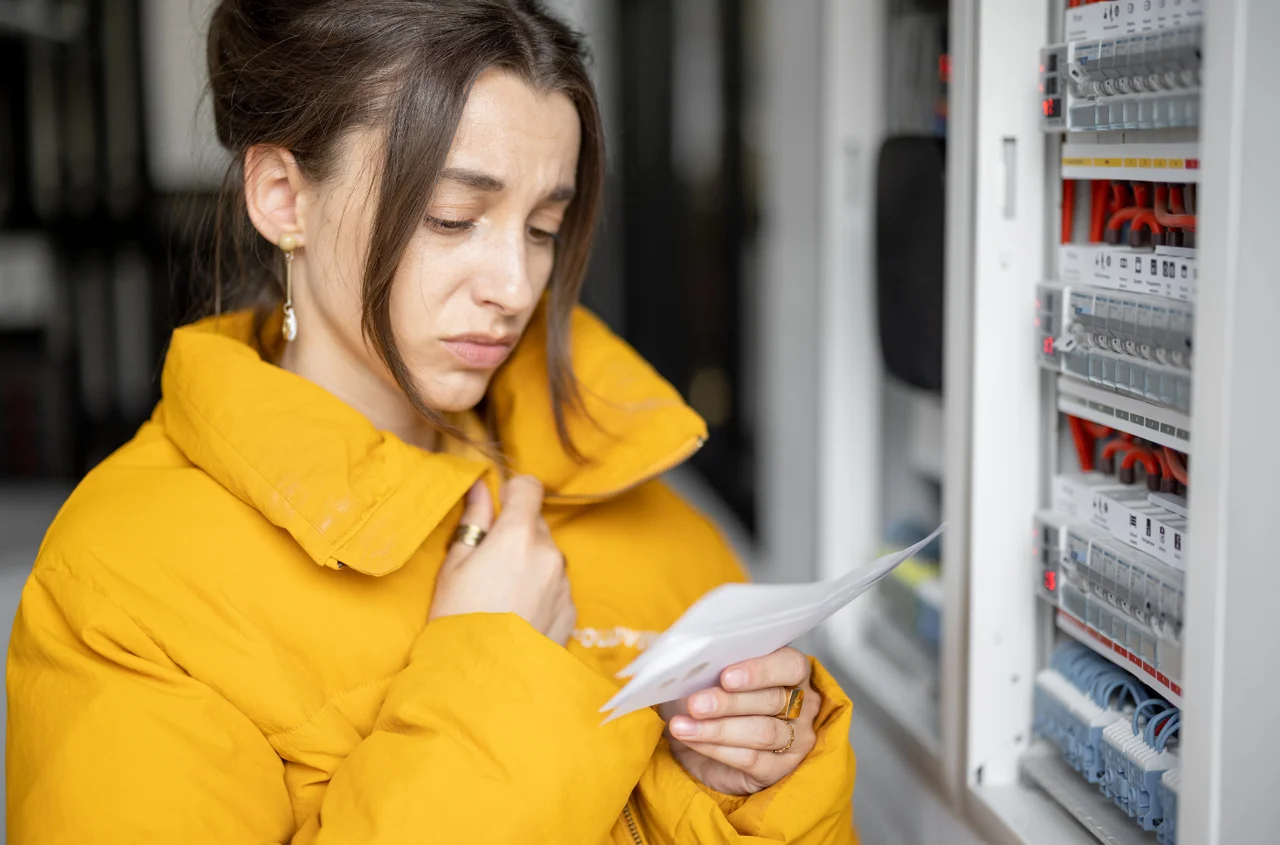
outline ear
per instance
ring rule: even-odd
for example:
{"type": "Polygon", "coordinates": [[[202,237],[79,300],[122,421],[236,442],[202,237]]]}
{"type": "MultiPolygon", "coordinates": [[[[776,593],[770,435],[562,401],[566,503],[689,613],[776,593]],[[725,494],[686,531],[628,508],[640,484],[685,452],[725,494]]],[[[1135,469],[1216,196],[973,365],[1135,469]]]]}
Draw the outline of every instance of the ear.
{"type": "Polygon", "coordinates": [[[246,152],[244,164],[244,187],[248,215],[253,225],[264,238],[272,243],[277,243],[284,234],[293,234],[299,247],[305,245],[305,234],[302,229],[298,206],[299,196],[305,185],[305,181],[292,154],[281,146],[255,145],[246,152]]]}

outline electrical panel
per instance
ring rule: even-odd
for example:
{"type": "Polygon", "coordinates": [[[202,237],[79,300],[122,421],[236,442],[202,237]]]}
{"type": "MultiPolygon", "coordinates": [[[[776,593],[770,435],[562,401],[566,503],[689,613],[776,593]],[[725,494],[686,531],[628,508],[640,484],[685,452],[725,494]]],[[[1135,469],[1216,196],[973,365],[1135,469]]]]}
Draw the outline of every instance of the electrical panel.
{"type": "Polygon", "coordinates": [[[1053,471],[1041,509],[1034,517],[1030,593],[1049,609],[1055,646],[1050,663],[1035,677],[1033,734],[1097,791],[1093,799],[1118,807],[1153,842],[1176,843],[1179,774],[1176,739],[1182,690],[1188,555],[1195,307],[1200,281],[1196,245],[1200,151],[1196,134],[1201,114],[1202,0],[1103,1],[1066,8],[1060,40],[1042,48],[1035,80],[1040,98],[1039,126],[1050,134],[1061,236],[1047,257],[1057,274],[1036,285],[1033,317],[1036,361],[1050,373],[1056,424],[1047,427],[1042,443],[1053,471]]]}

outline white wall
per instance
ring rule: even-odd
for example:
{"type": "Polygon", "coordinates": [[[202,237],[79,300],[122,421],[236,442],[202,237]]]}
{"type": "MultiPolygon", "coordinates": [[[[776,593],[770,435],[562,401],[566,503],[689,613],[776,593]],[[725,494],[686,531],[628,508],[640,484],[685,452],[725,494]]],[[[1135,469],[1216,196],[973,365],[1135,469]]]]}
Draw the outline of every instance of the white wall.
{"type": "Polygon", "coordinates": [[[161,192],[180,192],[218,187],[225,169],[228,158],[216,142],[210,104],[206,94],[205,35],[214,0],[143,0],[140,6],[149,170],[153,183],[161,192]]]}

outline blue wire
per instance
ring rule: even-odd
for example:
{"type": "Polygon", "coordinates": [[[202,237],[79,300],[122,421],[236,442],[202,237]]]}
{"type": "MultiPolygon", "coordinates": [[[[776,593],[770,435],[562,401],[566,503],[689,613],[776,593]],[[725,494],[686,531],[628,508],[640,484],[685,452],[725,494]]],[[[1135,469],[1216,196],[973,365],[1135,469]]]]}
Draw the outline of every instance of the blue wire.
{"type": "Polygon", "coordinates": [[[1082,665],[1079,670],[1079,675],[1083,690],[1087,690],[1102,676],[1107,675],[1114,671],[1111,665],[1090,653],[1089,660],[1082,665]]]}
{"type": "Polygon", "coordinates": [[[1083,667],[1092,663],[1098,659],[1091,650],[1084,646],[1080,646],[1075,650],[1075,654],[1068,657],[1066,664],[1070,671],[1078,671],[1083,667]]]}
{"type": "Polygon", "coordinates": [[[1095,703],[1102,707],[1107,708],[1116,687],[1125,684],[1125,679],[1121,673],[1112,672],[1101,676],[1095,683],[1093,689],[1095,703]]]}
{"type": "Polygon", "coordinates": [[[1163,705],[1166,709],[1169,705],[1163,699],[1157,698],[1150,698],[1138,703],[1132,717],[1132,732],[1136,737],[1139,733],[1139,729],[1138,725],[1140,714],[1148,707],[1152,705],[1163,705]]]}
{"type": "Polygon", "coordinates": [[[1122,685],[1128,681],[1128,675],[1107,663],[1105,671],[1101,672],[1093,682],[1092,692],[1095,702],[1104,707],[1108,706],[1108,702],[1113,691],[1114,686],[1118,684],[1122,685]]]}
{"type": "Polygon", "coordinates": [[[1180,728],[1180,712],[1172,717],[1170,721],[1166,724],[1157,741],[1155,751],[1163,753],[1172,734],[1180,728]]]}
{"type": "Polygon", "coordinates": [[[1145,693],[1144,689],[1140,683],[1136,682],[1131,678],[1126,680],[1126,689],[1135,705],[1140,701],[1145,693]]]}
{"type": "Polygon", "coordinates": [[[1086,660],[1088,654],[1081,652],[1065,661],[1063,673],[1072,684],[1078,687],[1082,673],[1088,665],[1086,660]]]}
{"type": "Polygon", "coordinates": [[[1149,719],[1144,734],[1144,739],[1147,745],[1154,748],[1156,740],[1156,731],[1160,724],[1167,719],[1171,719],[1177,717],[1179,712],[1176,708],[1170,707],[1149,719]]]}
{"type": "Polygon", "coordinates": [[[1109,707],[1111,698],[1119,690],[1122,694],[1120,699],[1117,703],[1118,708],[1123,706],[1123,693],[1129,693],[1135,702],[1139,701],[1137,690],[1133,683],[1127,678],[1118,678],[1111,683],[1106,689],[1104,693],[1104,699],[1102,703],[1103,707],[1109,707]]]}

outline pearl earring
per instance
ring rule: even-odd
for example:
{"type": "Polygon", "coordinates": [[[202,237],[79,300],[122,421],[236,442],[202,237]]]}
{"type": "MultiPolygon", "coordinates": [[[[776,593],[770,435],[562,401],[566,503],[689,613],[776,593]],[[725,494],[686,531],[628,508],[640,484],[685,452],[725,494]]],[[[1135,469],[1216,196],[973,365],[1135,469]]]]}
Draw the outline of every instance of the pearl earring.
{"type": "Polygon", "coordinates": [[[296,340],[298,329],[298,322],[292,301],[292,270],[293,254],[297,246],[297,239],[293,234],[285,233],[278,239],[278,246],[284,254],[286,263],[285,294],[285,300],[283,311],[282,336],[287,343],[296,340]]]}

